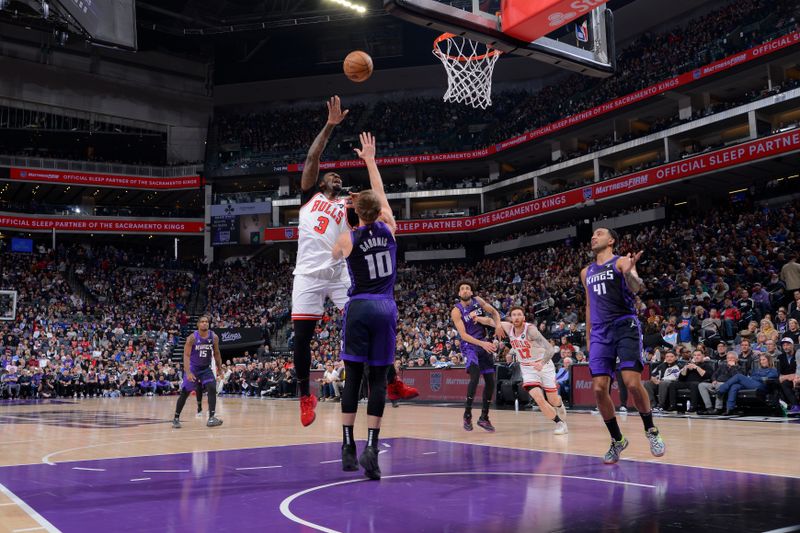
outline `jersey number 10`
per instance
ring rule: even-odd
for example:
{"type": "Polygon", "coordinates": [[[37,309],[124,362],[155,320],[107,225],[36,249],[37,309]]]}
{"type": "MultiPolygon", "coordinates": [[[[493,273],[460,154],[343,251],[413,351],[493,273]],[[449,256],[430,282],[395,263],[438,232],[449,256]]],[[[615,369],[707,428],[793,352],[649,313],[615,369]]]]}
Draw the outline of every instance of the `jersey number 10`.
{"type": "Polygon", "coordinates": [[[376,254],[365,255],[365,259],[368,266],[370,279],[373,280],[390,276],[392,274],[393,268],[390,252],[388,251],[384,251],[376,254]]]}
{"type": "Polygon", "coordinates": [[[593,284],[593,291],[597,294],[603,296],[601,295],[606,295],[606,284],[604,283],[593,284]]]}

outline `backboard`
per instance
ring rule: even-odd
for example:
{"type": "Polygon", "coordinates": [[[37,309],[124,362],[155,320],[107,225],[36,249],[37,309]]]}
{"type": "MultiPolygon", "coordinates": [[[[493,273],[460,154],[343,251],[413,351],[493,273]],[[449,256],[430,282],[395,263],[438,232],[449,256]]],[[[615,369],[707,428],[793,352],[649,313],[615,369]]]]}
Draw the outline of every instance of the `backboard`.
{"type": "Polygon", "coordinates": [[[472,40],[485,43],[503,52],[527,57],[590,76],[607,77],[615,72],[614,28],[612,12],[606,8],[604,0],[384,0],[384,7],[391,14],[418,25],[466,37],[472,40]],[[544,37],[540,34],[551,29],[544,37]]]}

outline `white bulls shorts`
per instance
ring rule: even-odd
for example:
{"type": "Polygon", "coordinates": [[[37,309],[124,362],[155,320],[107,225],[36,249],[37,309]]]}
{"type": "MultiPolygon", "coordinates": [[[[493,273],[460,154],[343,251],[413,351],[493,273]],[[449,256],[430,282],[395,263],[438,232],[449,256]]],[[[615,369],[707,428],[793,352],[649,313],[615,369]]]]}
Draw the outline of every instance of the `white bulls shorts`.
{"type": "Polygon", "coordinates": [[[520,364],[523,381],[523,387],[527,390],[536,387],[541,387],[546,392],[557,392],[556,374],[554,362],[548,361],[543,367],[541,371],[536,371],[532,364],[520,364]]]}
{"type": "Polygon", "coordinates": [[[324,305],[326,297],[330,298],[337,308],[343,310],[348,300],[348,290],[350,286],[349,277],[345,272],[345,276],[336,276],[333,280],[320,276],[298,274],[294,276],[292,295],[292,320],[320,320],[324,312],[324,305]]]}

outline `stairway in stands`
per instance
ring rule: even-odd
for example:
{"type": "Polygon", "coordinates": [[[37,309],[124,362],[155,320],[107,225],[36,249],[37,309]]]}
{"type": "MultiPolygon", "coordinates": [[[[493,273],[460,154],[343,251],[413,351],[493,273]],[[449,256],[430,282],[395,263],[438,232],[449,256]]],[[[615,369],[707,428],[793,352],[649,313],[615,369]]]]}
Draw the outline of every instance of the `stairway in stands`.
{"type": "Polygon", "coordinates": [[[199,314],[191,314],[189,317],[189,321],[186,326],[180,332],[176,343],[173,347],[170,359],[175,363],[182,364],[184,346],[188,335],[196,329],[196,325],[198,320],[201,315],[199,314]]]}

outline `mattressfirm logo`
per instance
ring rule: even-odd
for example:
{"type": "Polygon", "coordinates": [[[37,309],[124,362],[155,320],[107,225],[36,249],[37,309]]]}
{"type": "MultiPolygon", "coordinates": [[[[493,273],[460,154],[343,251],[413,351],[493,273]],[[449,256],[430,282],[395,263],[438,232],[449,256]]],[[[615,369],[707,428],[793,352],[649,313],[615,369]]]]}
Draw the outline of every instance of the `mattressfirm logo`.
{"type": "Polygon", "coordinates": [[[430,375],[430,388],[432,392],[437,392],[441,390],[442,380],[442,376],[441,372],[432,372],[430,375]]]}
{"type": "Polygon", "coordinates": [[[551,13],[548,17],[549,26],[555,28],[560,27],[569,22],[578,16],[578,12],[570,12],[564,13],[560,12],[551,13]]]}
{"type": "Polygon", "coordinates": [[[21,171],[20,174],[21,178],[22,176],[23,178],[28,176],[28,173],[25,171],[21,171]]]}
{"type": "Polygon", "coordinates": [[[240,340],[242,339],[242,334],[238,332],[223,332],[220,337],[222,342],[230,342],[240,340]]]}

